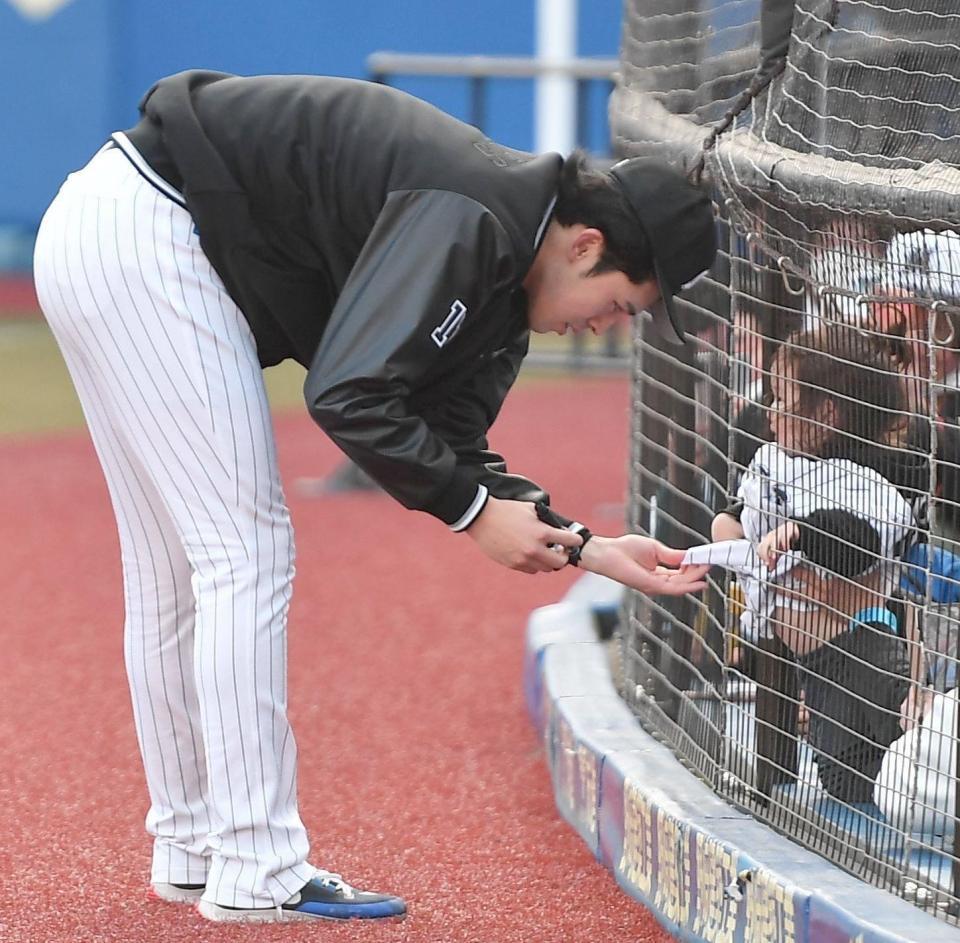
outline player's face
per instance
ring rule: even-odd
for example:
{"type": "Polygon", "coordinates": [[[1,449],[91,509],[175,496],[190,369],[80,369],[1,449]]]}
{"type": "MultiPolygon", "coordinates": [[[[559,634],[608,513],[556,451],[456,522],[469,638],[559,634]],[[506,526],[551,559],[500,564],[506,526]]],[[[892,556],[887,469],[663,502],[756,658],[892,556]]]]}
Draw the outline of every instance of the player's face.
{"type": "Polygon", "coordinates": [[[639,284],[633,283],[622,271],[607,271],[591,275],[592,269],[602,254],[603,240],[590,238],[591,230],[586,230],[587,238],[572,242],[564,256],[553,263],[534,289],[528,292],[528,319],[531,330],[537,333],[556,333],[560,335],[589,331],[600,336],[616,324],[625,323],[638,312],[645,310],[659,298],[659,286],[653,278],[639,284]]]}

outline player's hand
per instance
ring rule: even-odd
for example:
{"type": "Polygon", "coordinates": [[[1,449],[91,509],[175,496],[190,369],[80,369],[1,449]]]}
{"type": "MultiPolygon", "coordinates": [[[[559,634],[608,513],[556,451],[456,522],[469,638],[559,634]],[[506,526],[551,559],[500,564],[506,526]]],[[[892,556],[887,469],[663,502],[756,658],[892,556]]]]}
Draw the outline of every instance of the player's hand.
{"type": "Polygon", "coordinates": [[[568,558],[565,549],[578,546],[583,542],[581,537],[564,529],[553,527],[539,520],[533,503],[529,502],[498,499],[490,496],[481,513],[465,531],[488,557],[509,568],[527,573],[549,572],[560,569],[567,564],[568,558]]]}
{"type": "Polygon", "coordinates": [[[800,534],[798,525],[792,521],[787,521],[766,535],[761,541],[758,547],[758,555],[762,561],[770,570],[774,569],[782,554],[792,549],[800,534]]]}
{"type": "Polygon", "coordinates": [[[612,579],[624,585],[651,595],[681,595],[702,590],[706,585],[704,577],[709,569],[708,565],[681,567],[685,551],[670,548],[653,539],[637,535],[624,535],[616,538],[594,536],[588,541],[581,554],[580,567],[612,579]]]}

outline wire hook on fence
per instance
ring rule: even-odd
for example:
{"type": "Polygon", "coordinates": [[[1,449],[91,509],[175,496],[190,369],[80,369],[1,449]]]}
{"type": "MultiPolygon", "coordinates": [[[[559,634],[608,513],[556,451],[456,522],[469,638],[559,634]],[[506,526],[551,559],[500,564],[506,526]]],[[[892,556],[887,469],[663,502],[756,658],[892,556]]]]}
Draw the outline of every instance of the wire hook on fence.
{"type": "Polygon", "coordinates": [[[780,256],[777,260],[777,264],[780,269],[784,285],[788,293],[794,296],[799,296],[804,294],[806,290],[802,280],[799,288],[794,288],[789,279],[788,268],[792,268],[789,258],[785,256],[780,256]]]}
{"type": "Polygon", "coordinates": [[[952,345],[956,339],[956,323],[950,318],[945,316],[943,320],[947,322],[948,328],[947,336],[943,338],[938,337],[936,332],[937,322],[936,315],[942,313],[951,306],[942,300],[937,300],[932,303],[931,308],[934,318],[933,329],[931,333],[934,343],[943,346],[952,345]]]}

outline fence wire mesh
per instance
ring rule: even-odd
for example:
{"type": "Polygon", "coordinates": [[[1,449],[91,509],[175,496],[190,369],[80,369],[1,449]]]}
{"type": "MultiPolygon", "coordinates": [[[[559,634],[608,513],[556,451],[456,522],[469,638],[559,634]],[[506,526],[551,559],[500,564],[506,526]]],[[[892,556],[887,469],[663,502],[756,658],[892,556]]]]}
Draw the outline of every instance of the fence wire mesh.
{"type": "Polygon", "coordinates": [[[665,343],[650,324],[638,324],[634,344],[630,524],[682,548],[729,538],[707,588],[698,598],[662,600],[629,594],[620,631],[624,696],[639,718],[717,791],[852,872],[954,922],[960,914],[960,771],[957,661],[960,632],[960,152],[960,5],[957,0],[725,0],[627,0],[624,19],[621,82],[611,101],[611,125],[620,155],[659,155],[692,172],[700,159],[719,212],[722,248],[715,266],[679,302],[689,341],[682,348],[665,343]]]}

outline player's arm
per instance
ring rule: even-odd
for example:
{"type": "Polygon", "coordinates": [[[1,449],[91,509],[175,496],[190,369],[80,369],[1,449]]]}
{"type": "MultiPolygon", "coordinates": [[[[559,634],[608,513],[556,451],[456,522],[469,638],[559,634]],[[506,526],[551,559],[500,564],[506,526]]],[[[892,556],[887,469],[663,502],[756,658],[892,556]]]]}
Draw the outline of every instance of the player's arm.
{"type": "Polygon", "coordinates": [[[479,486],[470,471],[459,467],[454,450],[430,428],[417,407],[417,399],[429,394],[429,379],[443,374],[446,359],[454,363],[458,346],[477,326],[473,319],[496,292],[509,290],[512,273],[508,240],[495,218],[480,205],[455,193],[443,191],[403,191],[389,197],[341,293],[307,375],[303,392],[312,417],[353,461],[406,507],[426,511],[453,526],[477,498],[479,486]]]}
{"type": "Polygon", "coordinates": [[[581,550],[579,566],[645,593],[661,595],[682,595],[703,590],[706,586],[704,578],[709,569],[708,565],[681,567],[685,551],[667,547],[655,539],[629,534],[616,537],[593,536],[581,550]]]}
{"type": "MultiPolygon", "coordinates": [[[[463,377],[441,397],[434,397],[433,402],[420,412],[430,428],[446,442],[455,453],[459,467],[470,471],[476,481],[485,487],[491,496],[503,499],[549,503],[549,497],[542,487],[524,476],[510,472],[503,456],[490,448],[486,434],[497,417],[506,396],[516,379],[523,359],[528,350],[529,334],[524,320],[522,324],[517,324],[504,346],[482,356],[471,373],[463,377]]],[[[569,524],[571,520],[564,518],[562,526],[569,524]]]]}
{"type": "MultiPolygon", "coordinates": [[[[541,500],[534,507],[535,514],[540,520],[577,536],[577,543],[572,547],[568,541],[553,548],[563,559],[563,564],[570,563],[648,594],[679,595],[698,591],[706,586],[704,579],[710,565],[682,566],[685,551],[670,548],[651,538],[630,534],[613,537],[594,535],[583,525],[577,522],[569,522],[541,500]]],[[[491,498],[484,511],[468,531],[477,541],[487,539],[485,530],[493,516],[512,508],[525,508],[531,506],[521,502],[501,501],[491,498]]]]}
{"type": "MultiPolygon", "coordinates": [[[[505,460],[488,446],[486,432],[496,418],[506,394],[514,382],[527,349],[528,334],[525,329],[514,336],[509,343],[486,358],[480,368],[467,378],[436,408],[424,414],[428,422],[454,450],[461,466],[471,469],[490,494],[484,508],[466,532],[488,556],[508,566],[528,572],[560,568],[568,563],[570,552],[580,546],[580,525],[549,507],[549,497],[540,486],[522,476],[508,472],[505,460]],[[549,556],[543,560],[543,537],[530,529],[528,543],[514,538],[537,518],[564,535],[549,548],[549,556]]],[[[675,595],[701,590],[706,567],[686,568],[682,572],[666,568],[680,566],[684,553],[635,534],[615,538],[592,536],[576,559],[578,565],[648,593],[675,595]]]]}
{"type": "MultiPolygon", "coordinates": [[[[458,531],[470,526],[485,508],[488,492],[479,467],[458,457],[457,451],[423,418],[430,402],[438,399],[438,391],[429,378],[444,374],[443,359],[451,356],[483,326],[471,321],[499,290],[507,294],[514,282],[513,253],[507,236],[491,213],[470,199],[447,191],[417,191],[391,194],[339,298],[307,376],[303,392],[311,415],[333,440],[365,472],[405,506],[432,514],[458,531]]],[[[484,549],[498,562],[532,572],[559,569],[567,561],[552,545],[576,546],[579,537],[537,519],[531,503],[514,500],[500,514],[488,513],[481,532],[488,536],[484,549]]],[[[486,427],[472,428],[471,413],[479,407],[469,397],[461,401],[468,410],[458,437],[476,440],[486,427]]],[[[498,374],[515,375],[517,364],[497,366],[498,374]]],[[[527,482],[520,490],[536,488],[527,482]]]]}

